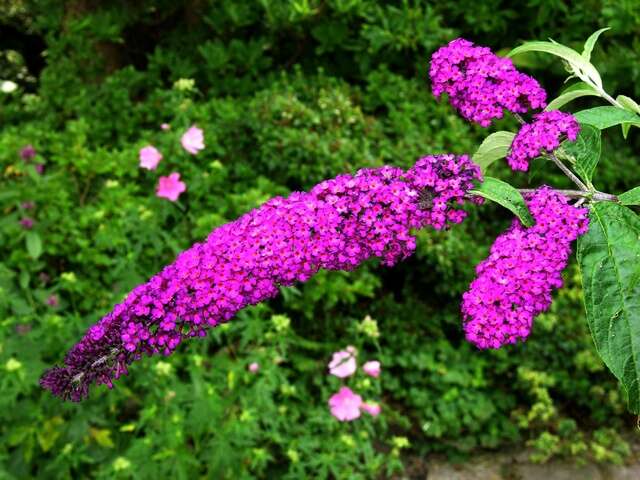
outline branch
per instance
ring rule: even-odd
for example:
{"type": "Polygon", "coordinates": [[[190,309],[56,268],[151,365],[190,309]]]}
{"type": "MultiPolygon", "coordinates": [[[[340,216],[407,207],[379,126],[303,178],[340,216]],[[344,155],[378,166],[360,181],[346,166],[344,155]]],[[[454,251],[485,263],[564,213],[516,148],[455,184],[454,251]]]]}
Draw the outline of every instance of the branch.
{"type": "Polygon", "coordinates": [[[565,175],[571,179],[581,190],[586,191],[588,190],[588,187],[567,167],[561,162],[553,152],[548,152],[547,156],[562,170],[565,175]]]}
{"type": "MultiPolygon", "coordinates": [[[[554,190],[568,197],[573,198],[577,198],[590,199],[596,201],[605,201],[618,202],[618,199],[616,195],[614,195],[602,192],[594,192],[579,190],[566,190],[558,189],[554,190]]],[[[517,189],[521,193],[532,193],[536,191],[536,189],[517,189]]]]}

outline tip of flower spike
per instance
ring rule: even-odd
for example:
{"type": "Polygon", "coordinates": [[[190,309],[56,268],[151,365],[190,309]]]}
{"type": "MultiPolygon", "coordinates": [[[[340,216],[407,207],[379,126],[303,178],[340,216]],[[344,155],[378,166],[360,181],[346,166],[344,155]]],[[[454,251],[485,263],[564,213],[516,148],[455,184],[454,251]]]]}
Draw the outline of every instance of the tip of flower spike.
{"type": "Polygon", "coordinates": [[[88,387],[87,383],[83,381],[82,377],[74,377],[69,368],[60,367],[56,366],[46,371],[41,378],[39,382],[40,386],[50,391],[54,395],[64,400],[70,400],[74,402],[79,402],[88,396],[88,387]]]}
{"type": "Polygon", "coordinates": [[[466,119],[485,127],[489,126],[494,119],[502,118],[505,109],[515,113],[524,113],[531,109],[543,108],[546,104],[546,93],[536,80],[518,71],[510,59],[498,57],[487,47],[476,46],[470,41],[459,38],[442,47],[432,55],[429,73],[432,83],[433,94],[438,98],[443,93],[447,93],[451,105],[466,119]]]}
{"type": "Polygon", "coordinates": [[[547,310],[551,303],[551,292],[562,285],[561,272],[566,265],[571,252],[571,243],[588,229],[588,213],[586,209],[575,207],[569,203],[567,198],[549,187],[544,186],[525,196],[526,204],[536,222],[534,226],[526,228],[516,220],[509,229],[498,237],[491,248],[490,256],[477,267],[478,276],[471,284],[469,290],[463,294],[461,308],[463,316],[463,326],[467,340],[482,349],[494,349],[526,339],[530,334],[535,316],[547,310]]]}

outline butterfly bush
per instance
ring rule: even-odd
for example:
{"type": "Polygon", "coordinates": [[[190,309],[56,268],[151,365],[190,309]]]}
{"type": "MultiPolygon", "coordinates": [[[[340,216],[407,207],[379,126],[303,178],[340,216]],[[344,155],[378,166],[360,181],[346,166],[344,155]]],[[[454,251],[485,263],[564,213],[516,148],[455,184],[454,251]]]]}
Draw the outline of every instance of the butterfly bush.
{"type": "Polygon", "coordinates": [[[555,110],[541,113],[534,115],[532,123],[524,124],[513,139],[509,152],[506,158],[512,170],[528,171],[529,161],[541,155],[544,151],[551,152],[557,149],[564,137],[571,141],[576,141],[581,127],[573,115],[555,110]]]}
{"type": "Polygon", "coordinates": [[[438,97],[446,93],[452,106],[466,119],[485,127],[489,126],[494,119],[502,118],[505,109],[515,113],[525,113],[531,109],[545,108],[546,102],[546,93],[536,80],[518,71],[510,59],[496,56],[489,48],[478,46],[467,40],[458,38],[436,51],[431,57],[430,74],[433,94],[438,97]]]}
{"type": "Polygon", "coordinates": [[[562,287],[561,271],[565,268],[571,252],[571,243],[588,230],[588,210],[570,205],[566,197],[545,185],[524,197],[536,224],[526,229],[517,218],[508,230],[498,237],[491,248],[489,257],[477,266],[477,278],[472,282],[468,291],[463,294],[462,309],[464,330],[466,339],[482,349],[495,348],[514,343],[519,339],[526,340],[531,330],[534,318],[550,306],[552,289],[562,287]]]}
{"type": "Polygon", "coordinates": [[[64,399],[79,401],[88,395],[90,385],[94,383],[112,386],[113,380],[127,373],[127,366],[144,355],[171,354],[184,339],[204,336],[206,328],[228,321],[241,309],[276,296],[280,287],[306,281],[320,269],[335,270],[352,270],[368,258],[377,257],[385,266],[390,266],[412,254],[415,249],[415,238],[410,231],[429,225],[438,230],[463,220],[467,214],[459,208],[465,201],[465,194],[481,176],[480,169],[465,156],[438,155],[421,158],[408,172],[391,166],[361,170],[354,175],[345,174],[320,183],[307,192],[294,192],[288,198],[276,197],[232,222],[215,229],[204,242],[196,243],[146,283],[138,286],[96,324],[88,329],[84,337],[66,355],[64,365],[55,367],[44,374],[40,384],[64,399]]]}

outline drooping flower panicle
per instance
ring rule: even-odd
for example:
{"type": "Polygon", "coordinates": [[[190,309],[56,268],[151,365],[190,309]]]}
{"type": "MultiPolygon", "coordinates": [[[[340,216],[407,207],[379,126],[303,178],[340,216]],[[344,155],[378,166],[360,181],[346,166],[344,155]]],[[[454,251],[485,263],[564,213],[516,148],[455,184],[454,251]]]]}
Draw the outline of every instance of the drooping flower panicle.
{"type": "Polygon", "coordinates": [[[458,208],[464,201],[464,195],[481,176],[479,168],[467,156],[440,155],[421,158],[408,172],[392,167],[360,170],[356,175],[342,175],[318,184],[309,193],[295,192],[286,198],[277,197],[230,223],[215,229],[204,242],[195,244],[146,283],[137,287],[119,304],[88,331],[66,356],[64,366],[52,369],[43,376],[41,384],[57,395],[77,401],[87,396],[89,387],[94,382],[111,386],[113,380],[127,372],[127,365],[145,354],[169,354],[186,338],[205,335],[205,329],[229,320],[242,308],[276,296],[280,287],[307,280],[321,268],[331,270],[352,270],[370,257],[378,257],[384,265],[390,266],[410,255],[415,250],[415,239],[410,230],[430,225],[438,230],[464,219],[466,213],[458,208]]]}
{"type": "Polygon", "coordinates": [[[496,56],[489,48],[478,46],[467,40],[458,38],[436,51],[431,57],[430,72],[433,93],[437,98],[446,93],[452,106],[466,119],[485,127],[489,126],[494,119],[502,118],[505,109],[515,113],[524,113],[532,109],[543,108],[546,104],[546,93],[536,80],[518,71],[510,59],[496,56]]]}
{"type": "Polygon", "coordinates": [[[571,141],[575,141],[580,131],[580,126],[574,116],[557,110],[535,114],[532,123],[524,124],[513,139],[507,158],[508,163],[513,170],[528,171],[529,162],[539,156],[544,152],[551,152],[557,149],[565,137],[571,141]]]}
{"type": "Polygon", "coordinates": [[[562,287],[561,271],[565,268],[571,252],[571,243],[588,229],[588,209],[573,207],[565,196],[545,186],[524,197],[536,224],[527,229],[516,219],[508,230],[501,234],[492,245],[489,257],[476,267],[477,277],[471,284],[462,301],[463,325],[467,340],[482,349],[497,348],[527,338],[531,331],[534,318],[550,306],[552,290],[562,287]]]}

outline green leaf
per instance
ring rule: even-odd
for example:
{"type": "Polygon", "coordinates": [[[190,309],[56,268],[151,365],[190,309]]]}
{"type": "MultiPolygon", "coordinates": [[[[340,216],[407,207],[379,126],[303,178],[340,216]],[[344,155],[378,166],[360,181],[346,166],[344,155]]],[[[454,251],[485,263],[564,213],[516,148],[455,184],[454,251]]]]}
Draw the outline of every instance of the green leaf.
{"type": "Polygon", "coordinates": [[[19,275],[19,284],[21,288],[26,289],[28,287],[30,279],[30,275],[28,271],[24,270],[22,270],[19,275]]]}
{"type": "Polygon", "coordinates": [[[623,95],[618,95],[615,100],[622,105],[625,109],[633,113],[640,114],[640,105],[631,98],[623,95]]]}
{"type": "Polygon", "coordinates": [[[42,254],[42,242],[40,236],[35,232],[28,232],[26,236],[26,246],[28,254],[31,258],[36,259],[42,254]]]}
{"type": "Polygon", "coordinates": [[[582,275],[587,320],[598,352],[605,364],[621,382],[627,392],[629,409],[637,415],[640,411],[640,218],[626,207],[610,202],[600,202],[592,205],[591,210],[589,232],[579,239],[577,255],[582,275]]]}
{"type": "Polygon", "coordinates": [[[575,118],[581,123],[590,124],[602,130],[620,124],[627,124],[640,125],[640,116],[614,106],[601,106],[580,111],[574,114],[575,118]]]}
{"type": "Polygon", "coordinates": [[[478,195],[495,202],[510,210],[521,220],[522,224],[528,227],[532,226],[535,222],[528,209],[520,192],[509,184],[493,177],[485,177],[484,182],[475,189],[471,190],[471,193],[478,195]]]}
{"type": "Polygon", "coordinates": [[[473,156],[472,160],[481,167],[482,171],[486,171],[487,167],[498,159],[504,158],[507,154],[515,134],[507,131],[498,131],[486,137],[473,156]]]}
{"type": "Polygon", "coordinates": [[[618,199],[622,205],[640,205],[640,186],[632,189],[618,196],[618,199]]]}
{"type": "MultiPolygon", "coordinates": [[[[634,100],[629,97],[623,95],[619,95],[616,99],[617,102],[625,108],[625,110],[638,114],[640,114],[640,106],[634,100]]],[[[623,136],[626,139],[631,126],[628,122],[621,125],[623,136]]]]}
{"type": "Polygon", "coordinates": [[[596,90],[586,83],[582,82],[578,82],[565,90],[556,98],[549,103],[545,109],[545,111],[555,110],[559,109],[566,104],[578,98],[586,96],[600,96],[596,90]]]}
{"type": "Polygon", "coordinates": [[[590,61],[591,54],[596,43],[600,35],[604,32],[610,29],[612,27],[607,27],[598,30],[595,32],[586,40],[582,54],[582,56],[586,61],[590,61]]]}
{"type": "Polygon", "coordinates": [[[572,68],[572,72],[584,81],[591,82],[598,88],[602,88],[602,80],[597,70],[589,61],[584,59],[579,53],[572,49],[563,45],[556,43],[540,41],[527,42],[520,46],[513,49],[508,55],[510,57],[523,53],[533,51],[548,53],[559,57],[565,60],[572,68]]]}
{"type": "Polygon", "coordinates": [[[592,180],[595,169],[599,161],[601,153],[601,131],[592,125],[582,124],[580,132],[575,142],[565,141],[562,145],[565,152],[571,154],[576,160],[574,167],[575,171],[580,175],[580,177],[590,185],[592,180]]]}

